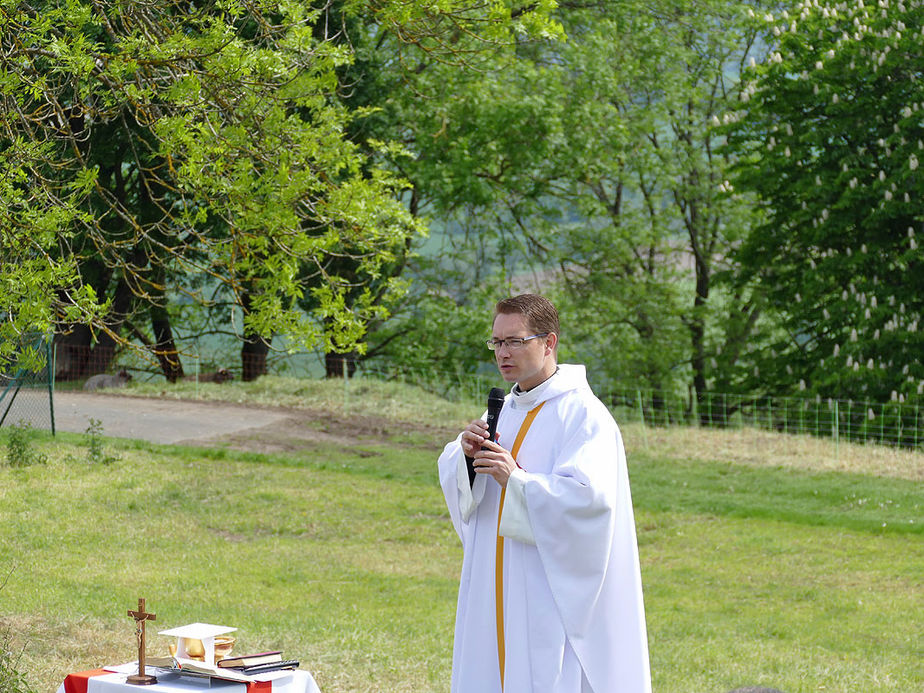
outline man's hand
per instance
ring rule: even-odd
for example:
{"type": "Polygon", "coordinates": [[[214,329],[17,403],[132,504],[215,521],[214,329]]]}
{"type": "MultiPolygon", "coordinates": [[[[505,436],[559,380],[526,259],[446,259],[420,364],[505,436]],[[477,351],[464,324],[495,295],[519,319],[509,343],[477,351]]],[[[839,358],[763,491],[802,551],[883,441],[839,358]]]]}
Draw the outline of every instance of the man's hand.
{"type": "Polygon", "coordinates": [[[502,487],[506,487],[510,475],[518,466],[509,451],[493,441],[484,440],[481,449],[474,454],[474,461],[473,465],[476,473],[490,474],[502,487]]]}
{"type": "Polygon", "coordinates": [[[482,445],[488,436],[488,427],[485,421],[481,420],[474,420],[463,430],[461,438],[461,443],[464,454],[468,457],[474,457],[476,453],[480,450],[482,445]]]}

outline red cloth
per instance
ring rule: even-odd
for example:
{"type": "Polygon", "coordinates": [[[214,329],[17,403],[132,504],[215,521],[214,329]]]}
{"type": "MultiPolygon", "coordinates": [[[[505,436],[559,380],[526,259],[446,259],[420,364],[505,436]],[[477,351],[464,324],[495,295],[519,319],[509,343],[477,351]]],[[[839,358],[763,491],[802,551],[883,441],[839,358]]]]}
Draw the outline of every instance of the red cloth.
{"type": "Polygon", "coordinates": [[[65,693],[86,693],[88,685],[88,678],[109,673],[102,669],[97,669],[69,674],[64,681],[64,687],[65,693]]]}
{"type": "Polygon", "coordinates": [[[247,685],[247,693],[271,693],[272,689],[272,681],[258,681],[256,682],[249,682],[247,685]]]}

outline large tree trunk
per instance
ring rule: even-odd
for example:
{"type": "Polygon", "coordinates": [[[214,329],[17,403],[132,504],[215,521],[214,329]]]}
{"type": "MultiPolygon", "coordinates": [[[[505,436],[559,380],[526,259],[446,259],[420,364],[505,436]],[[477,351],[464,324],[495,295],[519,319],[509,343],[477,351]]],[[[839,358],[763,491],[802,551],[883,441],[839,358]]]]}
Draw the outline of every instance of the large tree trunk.
{"type": "Polygon", "coordinates": [[[79,379],[87,376],[89,369],[89,358],[91,350],[91,332],[88,325],[80,324],[70,324],[59,328],[59,332],[55,335],[54,340],[55,380],[65,381],[79,379]]]}
{"type": "Polygon", "coordinates": [[[169,316],[165,306],[152,304],[150,311],[151,315],[151,324],[155,339],[154,352],[158,359],[163,373],[169,382],[174,383],[183,378],[184,372],[178,351],[176,347],[169,316]]]}
{"type": "Polygon", "coordinates": [[[129,314],[133,300],[133,295],[130,287],[123,274],[119,279],[116,287],[111,310],[105,320],[106,330],[100,330],[97,337],[97,342],[90,354],[88,375],[107,372],[110,368],[115,355],[118,344],[118,337],[129,314]]]}
{"type": "MultiPolygon", "coordinates": [[[[246,382],[253,381],[262,375],[267,374],[267,357],[272,339],[272,334],[268,338],[252,333],[246,327],[242,343],[241,354],[242,380],[246,382]]],[[[243,293],[241,301],[241,306],[245,317],[250,311],[251,301],[248,293],[243,293]]]]}
{"type": "Polygon", "coordinates": [[[330,378],[335,377],[352,377],[357,369],[358,354],[354,351],[345,353],[336,353],[332,352],[325,354],[325,365],[326,377],[330,378]]]}
{"type": "Polygon", "coordinates": [[[267,368],[266,363],[270,345],[265,339],[257,335],[253,335],[244,338],[241,351],[242,381],[252,381],[263,375],[267,374],[267,368]]]}

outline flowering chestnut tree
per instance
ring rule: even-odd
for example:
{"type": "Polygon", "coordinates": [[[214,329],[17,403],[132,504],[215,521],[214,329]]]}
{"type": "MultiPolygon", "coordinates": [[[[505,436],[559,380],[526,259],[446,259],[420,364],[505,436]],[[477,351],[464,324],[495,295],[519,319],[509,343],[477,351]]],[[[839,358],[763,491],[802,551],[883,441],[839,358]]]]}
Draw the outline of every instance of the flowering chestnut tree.
{"type": "Polygon", "coordinates": [[[742,281],[757,281],[767,309],[779,315],[782,330],[749,366],[754,390],[769,392],[805,391],[826,397],[904,401],[924,395],[924,323],[924,251],[921,247],[924,217],[920,163],[924,155],[924,3],[916,0],[829,2],[803,0],[791,10],[754,18],[768,26],[775,41],[766,60],[745,70],[740,109],[728,116],[729,143],[739,156],[735,189],[756,192],[766,213],[766,221],[754,230],[741,248],[742,281]]]}

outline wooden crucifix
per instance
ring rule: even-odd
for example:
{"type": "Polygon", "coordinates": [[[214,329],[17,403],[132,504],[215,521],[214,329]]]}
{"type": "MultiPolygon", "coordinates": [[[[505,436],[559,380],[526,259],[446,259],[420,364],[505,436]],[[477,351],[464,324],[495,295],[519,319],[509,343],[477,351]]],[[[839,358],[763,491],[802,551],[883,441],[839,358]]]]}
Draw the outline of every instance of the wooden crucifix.
{"type": "Polygon", "coordinates": [[[134,618],[136,625],[136,634],[138,645],[138,653],[139,671],[137,675],[127,676],[126,683],[138,685],[148,685],[157,683],[156,676],[145,674],[145,622],[148,620],[156,620],[156,615],[152,613],[147,613],[145,609],[145,599],[139,598],[137,611],[132,610],[128,610],[128,615],[134,618]]]}

